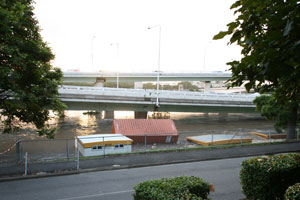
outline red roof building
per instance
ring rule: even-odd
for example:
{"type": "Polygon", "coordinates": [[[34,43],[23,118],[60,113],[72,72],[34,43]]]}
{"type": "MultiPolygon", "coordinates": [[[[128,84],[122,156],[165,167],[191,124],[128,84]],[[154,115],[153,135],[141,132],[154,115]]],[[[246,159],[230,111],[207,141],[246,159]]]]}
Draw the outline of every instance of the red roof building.
{"type": "Polygon", "coordinates": [[[115,119],[113,122],[112,133],[122,134],[132,139],[134,143],[145,143],[145,138],[147,144],[156,143],[177,143],[179,135],[173,120],[169,119],[115,119]]]}

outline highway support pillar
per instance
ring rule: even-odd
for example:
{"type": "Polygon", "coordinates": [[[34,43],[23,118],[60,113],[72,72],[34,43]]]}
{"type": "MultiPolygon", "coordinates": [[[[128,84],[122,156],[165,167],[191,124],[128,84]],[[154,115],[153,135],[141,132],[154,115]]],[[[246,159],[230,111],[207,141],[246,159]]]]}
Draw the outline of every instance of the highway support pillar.
{"type": "Polygon", "coordinates": [[[105,119],[114,119],[114,111],[105,111],[105,119]]]}
{"type": "Polygon", "coordinates": [[[211,81],[205,81],[205,85],[204,90],[205,93],[209,93],[210,91],[211,85],[211,81]]]}
{"type": "Polygon", "coordinates": [[[134,82],[134,89],[143,89],[143,82],[134,82]]]}
{"type": "Polygon", "coordinates": [[[135,111],[134,114],[135,119],[147,119],[147,110],[146,112],[144,111],[135,111]]]}
{"type": "Polygon", "coordinates": [[[105,79],[101,78],[97,78],[95,84],[94,82],[94,87],[104,87],[104,85],[105,79]]]}

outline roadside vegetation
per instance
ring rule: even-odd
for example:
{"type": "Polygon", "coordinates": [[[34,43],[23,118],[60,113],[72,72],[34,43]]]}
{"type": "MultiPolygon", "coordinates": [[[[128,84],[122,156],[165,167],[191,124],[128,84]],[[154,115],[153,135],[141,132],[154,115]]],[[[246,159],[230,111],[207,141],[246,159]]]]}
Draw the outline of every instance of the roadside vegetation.
{"type": "Polygon", "coordinates": [[[179,199],[192,200],[207,199],[210,192],[210,184],[206,181],[198,177],[192,176],[189,177],[185,176],[179,176],[181,177],[168,178],[164,178],[157,180],[150,180],[137,184],[134,188],[134,200],[170,200],[179,199]]]}
{"type": "Polygon", "coordinates": [[[51,128],[46,122],[50,119],[49,110],[53,110],[57,114],[61,113],[65,106],[58,97],[58,87],[62,82],[62,73],[60,69],[53,67],[50,63],[54,56],[47,44],[42,39],[38,22],[33,12],[34,9],[32,0],[20,1],[0,0],[0,17],[1,21],[0,26],[0,118],[4,126],[3,132],[8,133],[16,131],[24,125],[31,124],[35,126],[36,132],[40,135],[45,135],[49,138],[54,138],[55,128],[51,128]]]}
{"type": "Polygon", "coordinates": [[[287,195],[285,195],[287,189],[291,186],[297,183],[300,183],[300,154],[294,153],[283,155],[273,156],[257,157],[245,160],[242,163],[242,167],[240,173],[240,177],[243,193],[246,195],[247,199],[258,199],[262,200],[277,199],[284,199],[284,195],[291,199],[291,196],[300,196],[299,184],[287,191],[287,195]],[[293,195],[290,190],[295,191],[293,195]]]}
{"type": "Polygon", "coordinates": [[[233,22],[227,24],[227,30],[219,32],[213,39],[218,40],[227,36],[231,37],[228,44],[237,44],[242,48],[241,53],[243,57],[239,60],[235,60],[227,63],[230,67],[232,74],[232,78],[228,81],[229,87],[240,86],[244,84],[247,91],[254,88],[255,92],[271,94],[275,100],[276,104],[288,110],[286,118],[287,124],[287,139],[294,139],[299,114],[300,94],[300,50],[300,11],[299,0],[263,0],[237,0],[231,7],[234,11],[236,18],[233,22]]]}

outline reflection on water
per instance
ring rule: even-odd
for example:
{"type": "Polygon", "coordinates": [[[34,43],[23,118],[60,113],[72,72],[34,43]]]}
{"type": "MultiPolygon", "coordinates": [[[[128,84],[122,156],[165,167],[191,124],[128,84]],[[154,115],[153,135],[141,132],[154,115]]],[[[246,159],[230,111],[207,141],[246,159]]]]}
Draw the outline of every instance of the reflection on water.
{"type": "MultiPolygon", "coordinates": [[[[198,113],[182,113],[170,112],[170,118],[174,120],[176,126],[181,138],[188,136],[208,133],[210,131],[222,132],[228,130],[241,130],[245,132],[249,132],[252,130],[273,130],[273,122],[267,121],[258,114],[238,114],[198,113]]],[[[49,123],[58,128],[55,137],[58,139],[65,138],[71,139],[79,135],[85,135],[107,133],[112,133],[112,119],[104,119],[104,113],[100,113],[95,115],[90,115],[82,114],[87,111],[65,111],[65,118],[55,118],[49,123]]],[[[114,111],[114,119],[134,119],[134,111],[114,111]]],[[[32,134],[33,131],[26,127],[18,136],[14,135],[13,141],[22,134],[23,140],[27,135],[29,139],[33,135],[38,138],[37,134],[32,134]]],[[[3,137],[2,134],[1,139],[9,139],[9,137],[3,137]]],[[[147,115],[151,115],[150,111],[147,115]]]]}
{"type": "MultiPolygon", "coordinates": [[[[273,129],[273,122],[267,121],[258,114],[234,114],[204,113],[182,113],[170,112],[170,118],[174,120],[178,131],[183,135],[190,133],[188,132],[197,133],[202,133],[209,130],[224,130],[243,129],[248,130],[255,129],[268,130],[273,129]]],[[[96,115],[84,115],[83,112],[85,111],[66,111],[66,117],[62,120],[58,122],[58,129],[56,134],[56,138],[72,138],[78,135],[87,135],[92,134],[111,133],[112,131],[112,119],[103,119],[103,113],[96,115]]],[[[134,119],[134,112],[130,111],[114,111],[114,119],[134,119]]],[[[151,111],[147,114],[151,116],[151,111]]]]}
{"type": "Polygon", "coordinates": [[[134,111],[114,111],[114,118],[117,119],[134,119],[134,111]]]}

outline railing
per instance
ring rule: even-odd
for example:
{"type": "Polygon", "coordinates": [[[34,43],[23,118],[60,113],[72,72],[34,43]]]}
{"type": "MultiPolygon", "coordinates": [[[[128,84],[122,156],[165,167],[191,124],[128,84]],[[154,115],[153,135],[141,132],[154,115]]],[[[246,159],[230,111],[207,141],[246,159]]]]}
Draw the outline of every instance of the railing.
{"type": "MultiPolygon", "coordinates": [[[[86,94],[95,95],[120,96],[129,97],[135,97],[156,98],[157,96],[157,90],[133,89],[116,88],[94,87],[88,87],[66,86],[64,85],[59,88],[59,94],[75,94],[82,95],[86,94]]],[[[247,102],[251,102],[260,94],[239,94],[217,93],[191,92],[189,91],[172,91],[160,90],[158,94],[159,98],[185,99],[196,100],[211,100],[220,101],[247,102]]]]}

